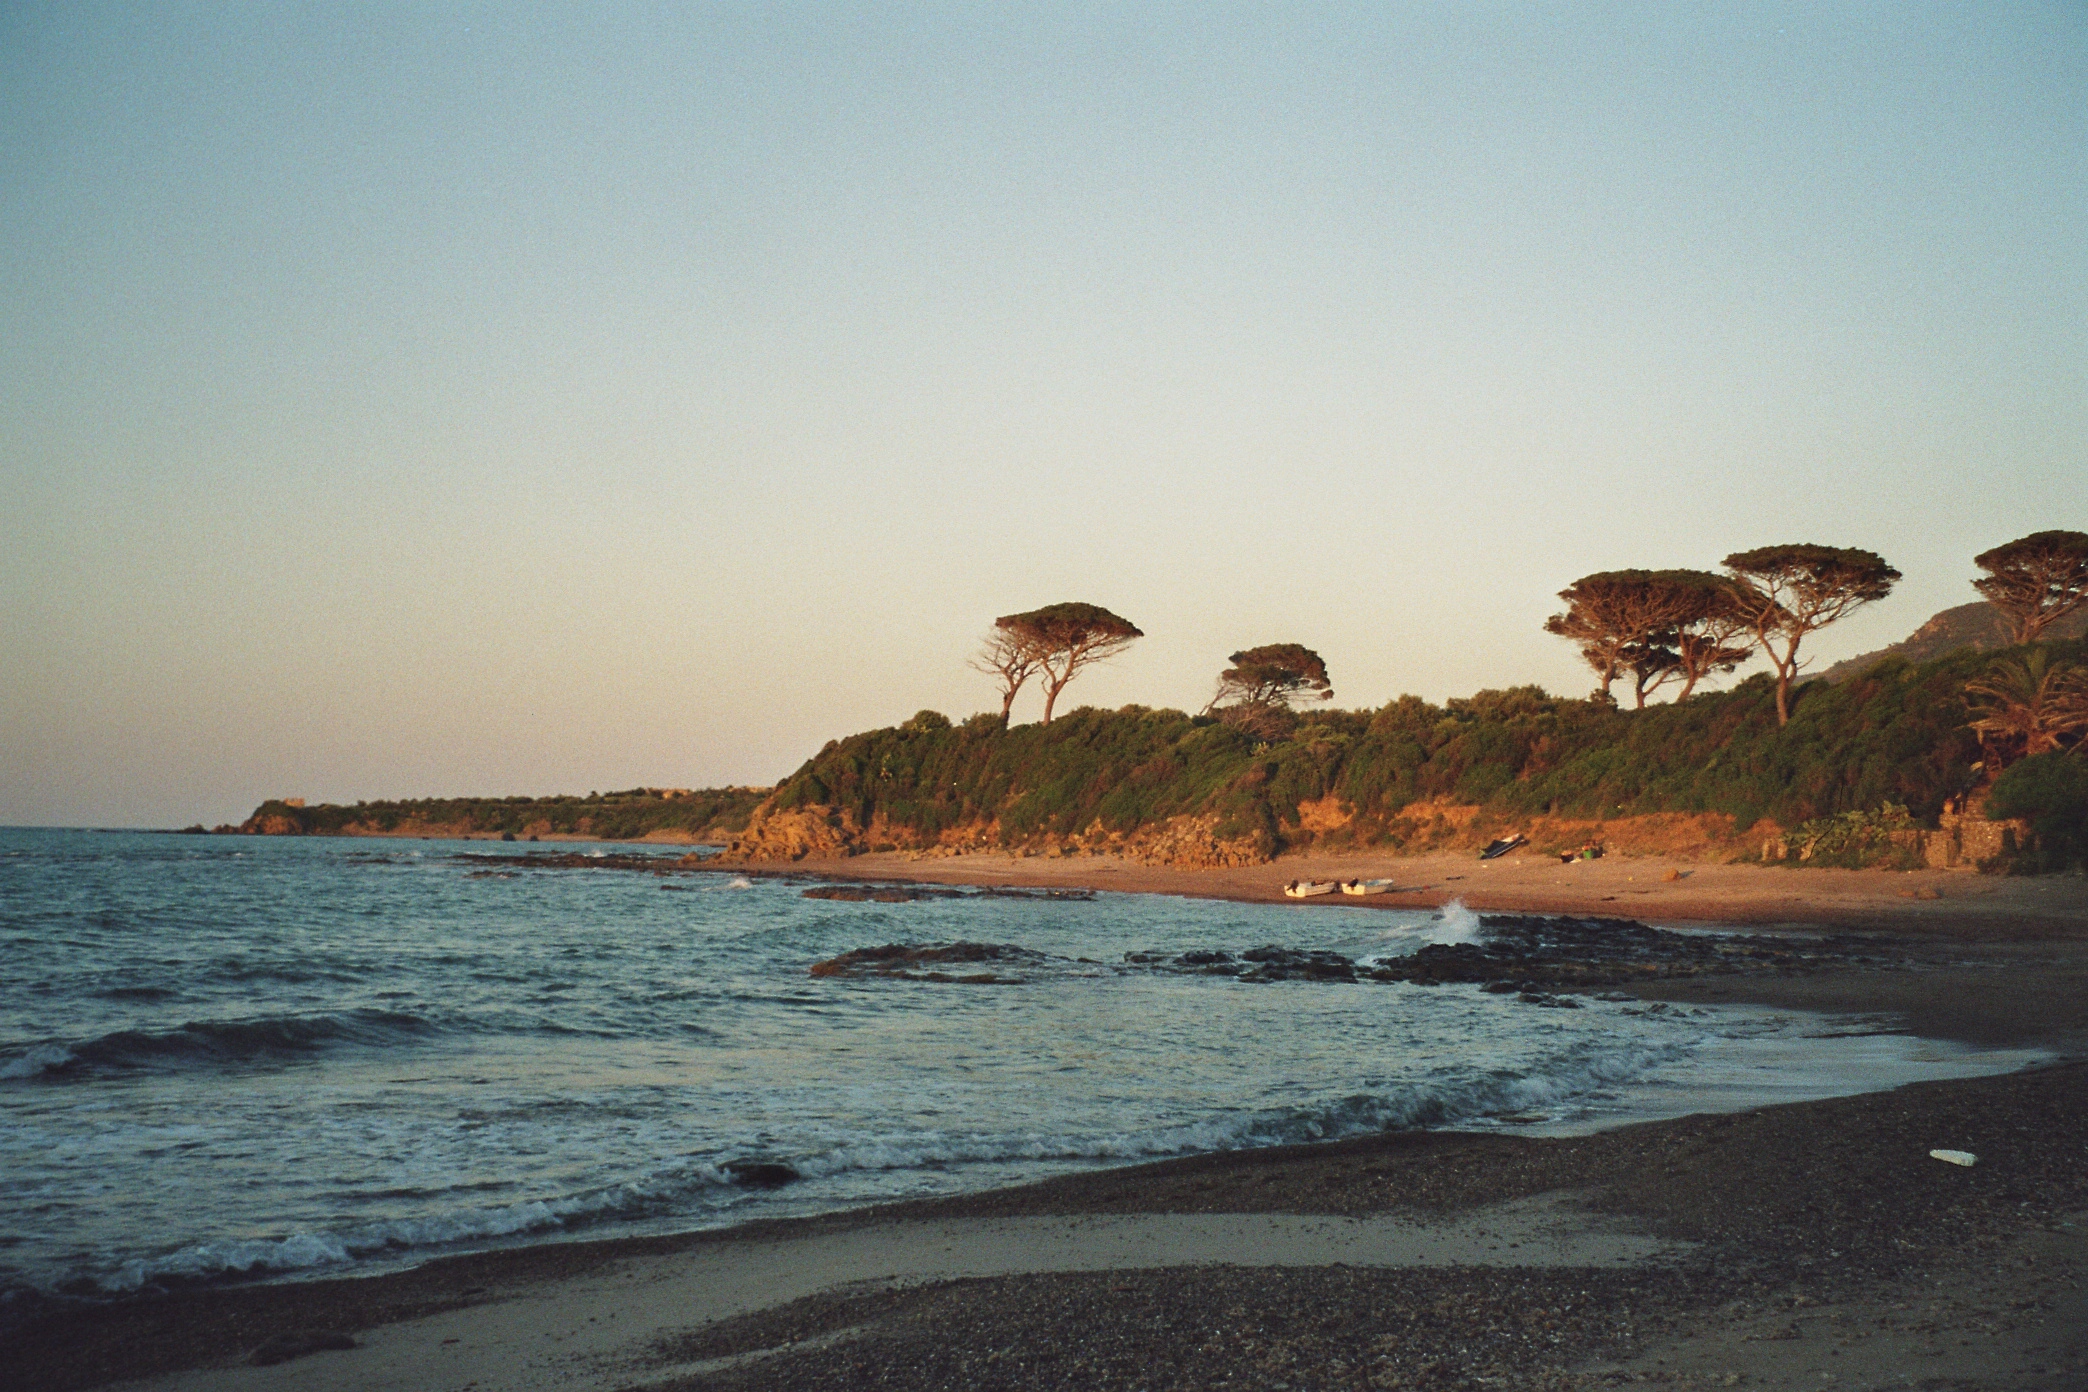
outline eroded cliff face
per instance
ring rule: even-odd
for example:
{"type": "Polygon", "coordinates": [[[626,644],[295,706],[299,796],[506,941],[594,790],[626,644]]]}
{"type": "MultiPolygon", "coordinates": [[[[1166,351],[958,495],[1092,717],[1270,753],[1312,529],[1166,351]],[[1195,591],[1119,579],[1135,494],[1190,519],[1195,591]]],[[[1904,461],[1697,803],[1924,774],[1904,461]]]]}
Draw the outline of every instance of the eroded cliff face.
{"type": "Polygon", "coordinates": [[[897,851],[919,856],[950,856],[1003,851],[1019,857],[1042,856],[1116,855],[1139,863],[1188,868],[1231,868],[1264,863],[1270,858],[1252,837],[1227,838],[1217,835],[1217,816],[1181,817],[1126,833],[1109,832],[1098,822],[1074,835],[1043,834],[1011,846],[1004,845],[999,822],[978,823],[947,829],[931,839],[877,819],[869,829],[859,827],[851,813],[831,807],[819,806],[782,811],[757,811],[747,831],[730,842],[728,854],[755,862],[795,861],[810,858],[839,858],[871,851],[897,851]]]}
{"type": "Polygon", "coordinates": [[[308,828],[289,815],[281,813],[257,813],[237,828],[240,834],[281,835],[307,835],[308,828]]]}
{"type": "Polygon", "coordinates": [[[764,806],[756,811],[747,829],[728,843],[727,854],[758,862],[795,861],[810,857],[829,858],[856,855],[867,849],[860,829],[851,814],[831,807],[818,806],[780,811],[764,806]]]}

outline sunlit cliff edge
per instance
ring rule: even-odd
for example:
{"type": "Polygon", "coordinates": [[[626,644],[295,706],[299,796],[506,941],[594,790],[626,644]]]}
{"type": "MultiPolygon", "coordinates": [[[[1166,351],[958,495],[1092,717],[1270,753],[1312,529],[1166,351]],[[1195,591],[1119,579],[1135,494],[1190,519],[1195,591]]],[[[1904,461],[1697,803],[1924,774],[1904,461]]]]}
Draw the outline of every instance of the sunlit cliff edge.
{"type": "MultiPolygon", "coordinates": [[[[1047,856],[1106,854],[1183,868],[1252,865],[1289,853],[1376,850],[1394,854],[1476,847],[1501,834],[1524,834],[1538,852],[1586,846],[1717,861],[1768,859],[1819,864],[2056,869],[2069,862],[2080,809],[1987,805],[1992,792],[1963,690],[1994,658],[1970,647],[1924,663],[1889,656],[1840,681],[1805,684],[1790,725],[1779,727],[1767,678],[1637,712],[1523,686],[1432,704],[1409,695],[1375,710],[1310,712],[1277,739],[1211,717],[1137,706],[1069,711],[1049,724],[1007,726],[996,714],[954,722],[935,712],[832,742],[773,789],[638,790],[586,798],[453,800],[307,807],[267,802],[238,831],[280,834],[572,837],[712,842],[734,861],[789,862],[887,850],[939,856],[986,849],[1047,856]]],[[[2053,661],[2081,661],[2084,644],[2042,644],[2053,661]]]]}

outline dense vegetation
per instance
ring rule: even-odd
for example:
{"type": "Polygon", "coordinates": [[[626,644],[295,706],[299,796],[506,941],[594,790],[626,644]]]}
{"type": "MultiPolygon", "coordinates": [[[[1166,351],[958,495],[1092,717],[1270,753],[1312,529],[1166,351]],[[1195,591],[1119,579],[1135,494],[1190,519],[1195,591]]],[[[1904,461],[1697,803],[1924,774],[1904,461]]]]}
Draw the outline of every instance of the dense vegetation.
{"type": "Polygon", "coordinates": [[[2010,767],[1995,783],[1989,803],[1990,815],[2030,821],[2034,837],[2031,847],[2018,851],[2013,869],[2030,872],[2059,870],[2088,864],[2088,763],[2076,754],[2054,752],[2032,756],[2010,767]]]}
{"type": "Polygon", "coordinates": [[[334,835],[361,831],[394,832],[426,826],[452,833],[525,836],[537,834],[578,835],[610,840],[637,839],[655,831],[679,833],[698,838],[740,831],[768,789],[666,790],[641,788],[586,796],[424,799],[299,807],[279,800],[265,803],[254,812],[249,826],[277,818],[303,834],[334,835]]]}
{"type": "MultiPolygon", "coordinates": [[[[1767,674],[1678,703],[1629,712],[1600,701],[1554,697],[1533,686],[1483,692],[1438,706],[1408,695],[1375,710],[1305,714],[1287,738],[1268,740],[1214,718],[1134,706],[1111,712],[1083,707],[1049,724],[1009,728],[990,714],[957,725],[930,711],[903,725],[832,742],[777,788],[777,810],[836,807],[865,829],[878,825],[920,839],[995,822],[1005,845],[1101,830],[1123,834],[1176,815],[1215,815],[1220,837],[1252,838],[1264,854],[1313,842],[1402,845],[1418,833],[1409,810],[1435,799],[1518,815],[1613,818],[1654,813],[1720,813],[1742,829],[1766,818],[1788,829],[1816,819],[1884,808],[1932,827],[1945,801],[1974,787],[1982,746],[1967,724],[1964,684],[1990,667],[1997,655],[1970,650],[1918,665],[1891,658],[1840,684],[1814,682],[1797,689],[1789,725],[1779,728],[1775,682],[1767,674]],[[1333,794],[1353,816],[1346,826],[1313,836],[1299,808],[1333,794]]],[[[2053,660],[2081,658],[2081,643],[2054,643],[2053,660]]]]}

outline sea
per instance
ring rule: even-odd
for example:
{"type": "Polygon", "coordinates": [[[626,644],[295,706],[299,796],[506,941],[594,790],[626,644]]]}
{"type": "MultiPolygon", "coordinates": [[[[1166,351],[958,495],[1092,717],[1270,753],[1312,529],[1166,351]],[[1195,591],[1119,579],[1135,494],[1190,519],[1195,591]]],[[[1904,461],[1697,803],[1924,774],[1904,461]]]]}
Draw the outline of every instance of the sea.
{"type": "Polygon", "coordinates": [[[52,1299],[105,1299],[187,1283],[359,1274],[484,1247],[680,1231],[993,1186],[1164,1157],[1430,1127],[1558,1132],[2020,1068],[2040,1057],[1912,1038],[1885,1021],[1580,997],[1581,1009],[1544,1008],[1468,986],[1234,981],[1126,960],[1130,956],[1277,945],[1376,960],[1482,932],[1473,913],[1341,903],[1255,904],[1106,892],[1085,900],[981,896],[884,903],[805,898],[811,879],[608,867],[636,853],[669,868],[684,850],[560,844],[561,868],[540,868],[547,846],[0,828],[0,1325],[52,1299]],[[812,964],[857,947],[959,941],[1018,945],[1042,956],[995,968],[1004,984],[813,977],[812,964]],[[786,1167],[795,1180],[772,1189],[743,1183],[748,1163],[786,1167]]]}

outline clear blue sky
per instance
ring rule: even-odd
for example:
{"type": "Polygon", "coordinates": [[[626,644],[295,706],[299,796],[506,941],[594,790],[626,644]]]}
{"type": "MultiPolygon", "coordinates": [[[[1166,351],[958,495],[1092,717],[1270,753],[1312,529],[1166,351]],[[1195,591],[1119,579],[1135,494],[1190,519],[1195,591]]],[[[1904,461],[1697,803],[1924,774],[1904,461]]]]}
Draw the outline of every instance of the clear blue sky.
{"type": "Polygon", "coordinates": [[[1298,640],[1326,655],[1343,706],[1532,681],[1578,693],[1590,677],[1540,623],[1576,575],[1619,566],[1713,566],[1730,550],[1795,539],[1877,549],[1907,575],[1899,594],[1816,640],[1822,661],[1888,643],[1971,592],[1971,554],[2032,530],[2088,523],[2088,13],[2079,4],[1018,6],[6,5],[0,29],[0,822],[154,824],[236,818],[269,794],[335,799],[774,781],[831,737],[935,708],[960,717],[995,702],[964,660],[994,615],[1070,598],[1109,605],[1151,636],[1068,691],[1070,703],[1200,706],[1232,649],[1298,640]]]}

